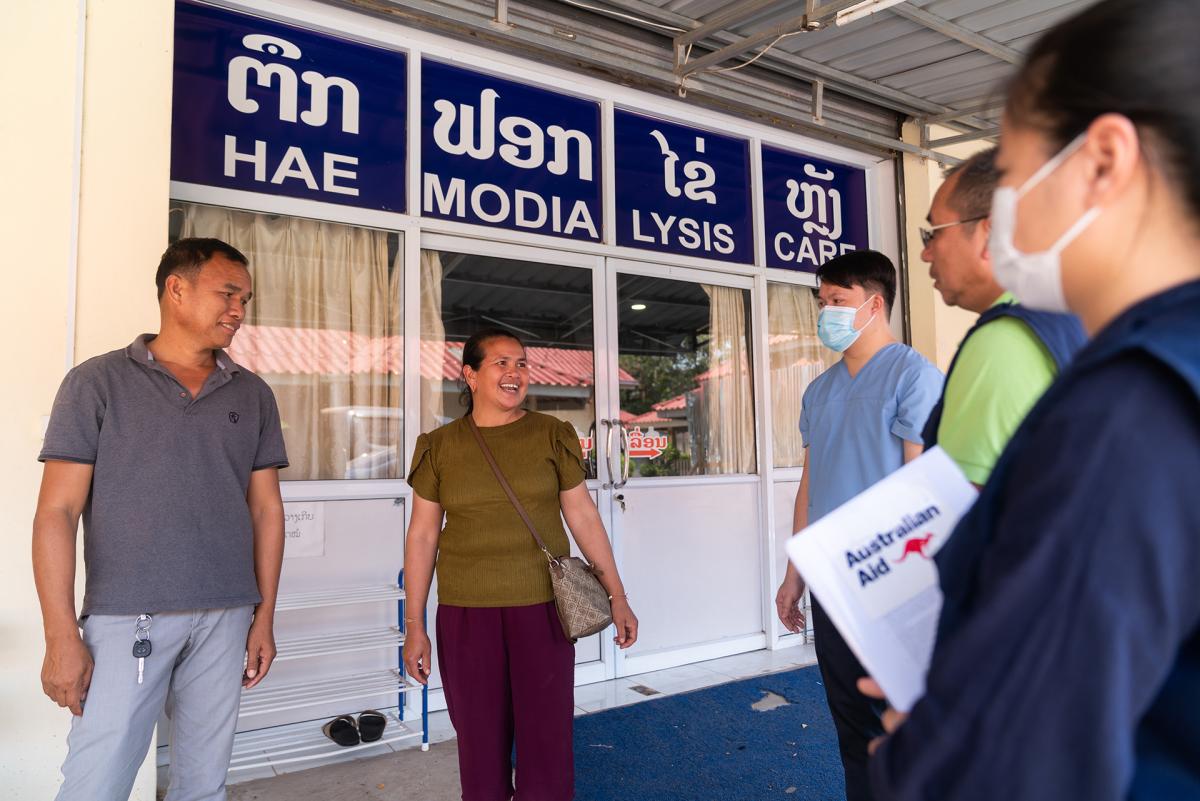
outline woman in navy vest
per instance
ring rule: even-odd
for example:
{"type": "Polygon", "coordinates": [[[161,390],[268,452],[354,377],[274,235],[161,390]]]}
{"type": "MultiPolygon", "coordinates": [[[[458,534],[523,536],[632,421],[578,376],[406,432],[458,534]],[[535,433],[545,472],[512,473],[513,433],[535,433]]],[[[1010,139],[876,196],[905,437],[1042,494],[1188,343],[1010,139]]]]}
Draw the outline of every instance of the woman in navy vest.
{"type": "Polygon", "coordinates": [[[973,508],[937,557],[946,603],[925,695],[905,722],[893,712],[870,766],[879,800],[1037,801],[1200,798],[1200,47],[1200,5],[1191,0],[1103,0],[1051,31],[1033,49],[1012,85],[1005,110],[998,163],[1004,176],[993,200],[991,251],[998,280],[1030,308],[1077,313],[1092,339],[1019,428],[973,508]]]}

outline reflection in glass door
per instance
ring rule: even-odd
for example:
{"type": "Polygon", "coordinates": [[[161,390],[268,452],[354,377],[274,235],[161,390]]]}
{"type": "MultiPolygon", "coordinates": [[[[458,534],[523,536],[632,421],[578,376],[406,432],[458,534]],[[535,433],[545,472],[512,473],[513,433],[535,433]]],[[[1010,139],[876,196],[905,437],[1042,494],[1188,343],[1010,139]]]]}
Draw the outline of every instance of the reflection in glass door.
{"type": "Polygon", "coordinates": [[[530,381],[525,409],[542,412],[570,422],[579,434],[590,479],[596,477],[595,377],[592,270],[491,256],[424,249],[421,256],[421,431],[429,431],[464,414],[461,379],[462,344],[476,331],[491,327],[511,331],[525,342],[530,366],[530,381]]]}
{"type": "Polygon", "coordinates": [[[638,477],[749,474],[756,472],[752,381],[749,352],[748,323],[750,316],[749,290],[641,275],[616,275],[616,301],[620,369],[634,381],[623,385],[620,395],[620,421],[629,438],[626,456],[631,462],[630,474],[638,477]]]}

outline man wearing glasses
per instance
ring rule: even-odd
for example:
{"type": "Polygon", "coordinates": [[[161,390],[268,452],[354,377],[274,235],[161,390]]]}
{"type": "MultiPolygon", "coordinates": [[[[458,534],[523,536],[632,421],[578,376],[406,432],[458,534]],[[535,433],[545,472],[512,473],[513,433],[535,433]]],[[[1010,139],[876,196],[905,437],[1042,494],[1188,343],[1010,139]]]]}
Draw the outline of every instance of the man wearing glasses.
{"type": "Polygon", "coordinates": [[[1025,308],[995,281],[988,249],[989,219],[992,197],[998,178],[994,148],[977,154],[950,171],[934,197],[927,218],[931,226],[920,230],[923,246],[922,259],[929,263],[934,285],[946,303],[978,313],[980,317],[961,344],[947,372],[942,398],[933,409],[923,433],[925,449],[940,444],[977,488],[986,483],[993,466],[1020,422],[1085,340],[1085,333],[1076,317],[1035,311],[1025,308]]]}

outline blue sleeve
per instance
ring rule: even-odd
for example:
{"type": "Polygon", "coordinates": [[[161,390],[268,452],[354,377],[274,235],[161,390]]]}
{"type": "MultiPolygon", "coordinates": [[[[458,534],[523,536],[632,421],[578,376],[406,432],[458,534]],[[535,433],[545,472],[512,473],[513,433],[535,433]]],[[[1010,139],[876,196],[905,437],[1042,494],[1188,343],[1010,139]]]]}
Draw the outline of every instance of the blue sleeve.
{"type": "MultiPolygon", "coordinates": [[[[1126,798],[1134,775],[1139,726],[1166,685],[1184,644],[1200,624],[1200,594],[1194,590],[1200,564],[1200,505],[1195,502],[1195,481],[1200,472],[1200,421],[1191,392],[1162,366],[1129,358],[1083,378],[1028,432],[1007,476],[994,534],[978,557],[977,587],[959,625],[936,647],[924,696],[903,726],[881,746],[871,763],[872,783],[880,801],[926,801],[930,799],[1119,801],[1126,798]]],[[[1197,743],[1175,742],[1175,754],[1197,749],[1197,743]]]]}
{"type": "Polygon", "coordinates": [[[905,373],[899,387],[897,402],[897,414],[891,425],[891,432],[902,439],[918,444],[924,444],[922,432],[932,410],[941,394],[944,378],[938,369],[922,358],[919,366],[910,367],[905,373]]]}
{"type": "Polygon", "coordinates": [[[805,448],[809,446],[809,442],[810,422],[808,412],[808,392],[807,388],[802,398],[801,412],[799,422],[799,428],[802,439],[802,444],[805,448]]]}

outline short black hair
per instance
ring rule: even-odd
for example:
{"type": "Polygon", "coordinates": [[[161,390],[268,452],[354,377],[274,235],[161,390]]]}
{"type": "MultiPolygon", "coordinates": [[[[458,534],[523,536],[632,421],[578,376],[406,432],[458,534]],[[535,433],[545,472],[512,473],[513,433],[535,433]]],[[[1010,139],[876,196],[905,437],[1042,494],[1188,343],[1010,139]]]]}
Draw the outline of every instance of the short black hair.
{"type": "Polygon", "coordinates": [[[193,237],[180,239],[170,245],[164,252],[160,260],[156,275],[157,296],[160,301],[164,293],[167,278],[173,274],[186,278],[190,281],[194,281],[204,263],[210,260],[216,255],[221,255],[248,268],[248,259],[237,249],[219,239],[193,237]]]}
{"type": "Polygon", "coordinates": [[[1200,90],[1200,49],[1195,46],[1200,30],[1200,5],[1193,0],[1101,0],[1055,26],[1035,43],[1010,85],[1004,112],[1014,127],[1029,127],[1044,134],[1060,149],[1086,130],[1096,118],[1108,113],[1121,114],[1135,125],[1148,159],[1168,180],[1168,185],[1187,201],[1193,221],[1200,216],[1200,103],[1195,102],[1200,90]]]}
{"type": "Polygon", "coordinates": [[[869,292],[877,293],[882,296],[889,314],[892,309],[896,295],[897,275],[896,269],[888,257],[881,253],[871,250],[854,250],[836,257],[820,266],[816,274],[819,281],[848,289],[859,285],[869,292]]]}
{"type": "Polygon", "coordinates": [[[993,194],[999,182],[999,172],[996,166],[997,148],[993,146],[972,156],[963,162],[949,169],[944,176],[946,180],[957,177],[957,181],[947,200],[948,205],[958,214],[961,220],[972,220],[985,218],[990,216],[993,194]]]}

